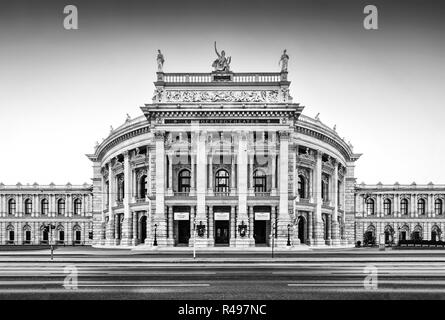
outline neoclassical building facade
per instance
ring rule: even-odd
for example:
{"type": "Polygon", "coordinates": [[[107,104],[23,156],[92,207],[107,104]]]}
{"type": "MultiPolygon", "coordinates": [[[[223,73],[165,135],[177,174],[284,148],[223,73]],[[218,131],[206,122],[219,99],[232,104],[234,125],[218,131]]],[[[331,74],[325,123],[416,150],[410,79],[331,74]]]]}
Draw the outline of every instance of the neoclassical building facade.
{"type": "Polygon", "coordinates": [[[313,119],[302,114],[304,107],[294,102],[289,93],[286,53],[284,59],[282,71],[274,73],[235,73],[230,71],[229,60],[222,56],[214,62],[215,71],[208,73],[163,73],[163,57],[158,59],[158,70],[152,102],[141,107],[142,115],[134,119],[128,117],[123,125],[115,129],[88,155],[93,167],[92,184],[79,186],[0,185],[0,244],[48,244],[50,240],[59,244],[92,244],[96,246],[126,247],[140,245],[151,247],[197,246],[202,247],[224,246],[244,248],[258,246],[294,247],[299,246],[352,246],[358,241],[368,244],[395,243],[399,239],[443,239],[445,186],[427,185],[373,185],[357,184],[354,171],[355,163],[361,156],[331,128],[322,123],[318,116],[313,119]],[[53,226],[49,234],[45,226],[53,226]]]}
{"type": "Polygon", "coordinates": [[[136,119],[127,119],[126,123],[115,130],[88,156],[94,165],[93,204],[94,244],[102,245],[192,246],[218,246],[245,247],[277,245],[343,245],[354,242],[354,165],[360,155],[353,152],[351,145],[342,140],[335,131],[315,119],[300,115],[304,107],[292,101],[286,71],[275,73],[238,73],[217,71],[210,73],[166,73],[158,71],[153,102],[140,108],[144,115],[136,119]]]}
{"type": "Polygon", "coordinates": [[[92,243],[92,188],[89,184],[81,185],[73,185],[69,184],[62,186],[52,184],[43,186],[37,184],[27,185],[18,184],[13,186],[8,186],[0,183],[0,245],[42,245],[47,244],[70,245],[83,245],[92,243]]]}

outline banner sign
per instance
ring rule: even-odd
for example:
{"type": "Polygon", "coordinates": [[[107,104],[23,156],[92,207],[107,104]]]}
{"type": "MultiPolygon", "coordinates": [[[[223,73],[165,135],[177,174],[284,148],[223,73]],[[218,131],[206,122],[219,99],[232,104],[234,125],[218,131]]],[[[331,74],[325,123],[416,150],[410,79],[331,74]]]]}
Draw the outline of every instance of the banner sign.
{"type": "Polygon", "coordinates": [[[217,221],[222,221],[220,220],[226,221],[230,219],[230,213],[228,212],[214,212],[214,220],[217,221]]]}
{"type": "Polygon", "coordinates": [[[270,220],[270,212],[255,212],[255,220],[270,220]]]}
{"type": "Polygon", "coordinates": [[[189,212],[174,212],[174,220],[189,220],[189,212]]]}

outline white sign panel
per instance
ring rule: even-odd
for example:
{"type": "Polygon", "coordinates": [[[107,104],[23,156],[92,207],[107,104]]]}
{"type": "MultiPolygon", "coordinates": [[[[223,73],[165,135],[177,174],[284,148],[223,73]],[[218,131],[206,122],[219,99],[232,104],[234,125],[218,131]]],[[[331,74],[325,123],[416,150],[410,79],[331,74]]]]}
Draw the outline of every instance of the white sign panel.
{"type": "Polygon", "coordinates": [[[270,220],[270,212],[255,212],[255,220],[270,220]]]}
{"type": "Polygon", "coordinates": [[[214,220],[216,220],[221,221],[221,220],[225,221],[229,220],[230,216],[230,213],[228,212],[215,212],[214,215],[214,220]]]}
{"type": "Polygon", "coordinates": [[[174,215],[174,219],[177,220],[189,220],[189,212],[175,212],[174,215]]]}

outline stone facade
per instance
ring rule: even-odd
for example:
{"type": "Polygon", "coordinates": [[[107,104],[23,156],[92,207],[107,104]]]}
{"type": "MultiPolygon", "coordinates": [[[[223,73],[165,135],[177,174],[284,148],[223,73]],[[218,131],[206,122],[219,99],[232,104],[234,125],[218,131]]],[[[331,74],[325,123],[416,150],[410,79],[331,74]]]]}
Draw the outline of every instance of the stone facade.
{"type": "Polygon", "coordinates": [[[398,240],[443,240],[442,232],[445,222],[444,215],[445,185],[435,185],[431,183],[427,185],[418,185],[414,183],[410,185],[401,185],[397,183],[393,185],[384,185],[380,183],[376,185],[370,185],[360,184],[355,187],[355,240],[366,244],[370,243],[377,244],[396,244],[398,240]]]}
{"type": "Polygon", "coordinates": [[[98,246],[131,246],[140,245],[166,247],[195,245],[201,247],[224,246],[236,247],[271,246],[284,247],[304,245],[317,246],[350,246],[358,241],[377,244],[382,241],[393,243],[398,239],[441,239],[443,227],[443,202],[445,198],[445,186],[425,185],[357,185],[354,171],[355,163],[360,157],[337,133],[319,120],[302,115],[304,107],[294,102],[290,94],[286,70],[279,73],[243,73],[223,72],[201,73],[165,73],[159,70],[152,102],[141,107],[143,115],[135,119],[128,118],[122,126],[111,130],[110,135],[88,155],[93,167],[92,185],[78,186],[0,185],[0,244],[47,244],[52,236],[45,234],[44,226],[54,225],[54,242],[66,244],[92,244],[98,246]]]}
{"type": "Polygon", "coordinates": [[[354,216],[353,189],[354,181],[353,164],[360,156],[332,129],[317,120],[300,115],[304,107],[292,102],[286,73],[251,73],[169,74],[158,71],[153,102],[141,108],[145,115],[134,120],[127,119],[126,123],[112,132],[89,157],[94,166],[93,193],[94,244],[101,245],[191,246],[195,242],[200,247],[219,246],[244,247],[276,245],[282,247],[306,244],[316,246],[335,246],[348,244],[347,235],[354,233],[354,225],[350,224],[347,216],[354,216]]]}
{"type": "Polygon", "coordinates": [[[33,185],[22,185],[20,183],[14,186],[6,186],[0,183],[0,245],[34,245],[47,244],[70,245],[83,245],[92,243],[93,228],[91,223],[92,213],[92,188],[88,185],[76,186],[69,184],[62,186],[51,185],[47,186],[33,185]],[[49,233],[45,231],[45,226],[55,226],[49,233]]]}

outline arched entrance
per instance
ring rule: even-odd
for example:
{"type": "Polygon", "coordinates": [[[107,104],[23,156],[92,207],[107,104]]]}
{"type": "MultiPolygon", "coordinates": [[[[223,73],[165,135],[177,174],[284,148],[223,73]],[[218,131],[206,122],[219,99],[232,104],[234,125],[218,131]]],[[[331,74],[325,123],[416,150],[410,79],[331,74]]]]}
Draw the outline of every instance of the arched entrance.
{"type": "Polygon", "coordinates": [[[140,220],[140,243],[143,244],[144,244],[147,237],[147,216],[143,215],[140,220]]]}
{"type": "Polygon", "coordinates": [[[422,227],[419,225],[417,225],[414,229],[411,236],[411,240],[418,241],[422,240],[422,227]]]}
{"type": "Polygon", "coordinates": [[[372,225],[371,225],[366,229],[368,230],[364,233],[364,237],[363,244],[366,246],[371,246],[375,244],[375,227],[372,225]]]}
{"type": "Polygon", "coordinates": [[[431,241],[436,242],[436,241],[440,241],[441,230],[440,229],[437,225],[434,225],[431,230],[431,241]]]}
{"type": "Polygon", "coordinates": [[[298,219],[298,237],[300,241],[301,244],[304,244],[305,242],[305,220],[304,218],[300,216],[298,219]]]}
{"type": "Polygon", "coordinates": [[[389,225],[388,224],[385,228],[384,234],[385,236],[385,244],[392,245],[394,241],[394,232],[393,228],[389,225]]]}

